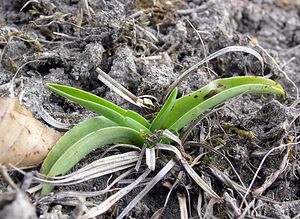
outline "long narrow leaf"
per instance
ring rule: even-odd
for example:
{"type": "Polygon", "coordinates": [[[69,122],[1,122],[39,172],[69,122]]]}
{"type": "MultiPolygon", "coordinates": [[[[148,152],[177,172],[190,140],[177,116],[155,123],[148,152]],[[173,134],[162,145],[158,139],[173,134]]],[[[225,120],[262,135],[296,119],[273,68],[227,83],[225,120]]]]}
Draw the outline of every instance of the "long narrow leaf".
{"type": "Polygon", "coordinates": [[[42,165],[41,171],[43,174],[47,175],[51,167],[64,152],[75,143],[90,133],[103,128],[108,127],[116,126],[117,124],[109,120],[102,116],[98,117],[97,117],[86,120],[80,123],[64,134],[64,136],[60,138],[56,144],[50,151],[47,156],[42,165]]]}
{"type": "Polygon", "coordinates": [[[229,99],[237,96],[241,94],[260,93],[275,93],[280,94],[281,92],[278,88],[270,87],[272,86],[258,85],[243,85],[237,87],[226,90],[216,95],[201,103],[186,113],[178,119],[175,123],[171,125],[169,129],[172,130],[179,130],[181,129],[195,119],[204,112],[217,105],[224,102],[229,99]]]}
{"type": "MultiPolygon", "coordinates": [[[[109,127],[100,129],[96,131],[90,133],[83,137],[72,145],[66,150],[65,150],[51,167],[47,174],[49,176],[56,176],[61,174],[65,174],[68,171],[78,162],[89,153],[93,150],[107,144],[124,143],[132,143],[139,146],[142,146],[144,142],[144,139],[140,133],[130,128],[124,127],[116,126],[114,127],[109,127]]],[[[51,191],[52,187],[45,185],[42,190],[42,194],[45,194],[51,191]]]]}
{"type": "Polygon", "coordinates": [[[132,111],[124,109],[102,98],[88,92],[68,86],[55,84],[47,84],[48,87],[55,92],[66,98],[87,108],[97,113],[102,115],[111,120],[123,126],[127,124],[123,122],[126,116],[131,118],[137,121],[146,127],[150,126],[149,122],[144,118],[138,114],[132,111]]]}
{"type": "Polygon", "coordinates": [[[142,133],[146,133],[150,135],[153,133],[147,128],[137,121],[129,117],[125,117],[124,122],[125,126],[129,127],[137,131],[142,133]]]}
{"type": "Polygon", "coordinates": [[[139,114],[131,110],[126,110],[126,113],[124,115],[125,117],[129,117],[135,120],[140,123],[147,128],[149,128],[150,124],[146,119],[139,114]]]}
{"type": "Polygon", "coordinates": [[[175,88],[170,95],[163,106],[160,111],[152,122],[149,129],[154,132],[156,130],[160,129],[163,125],[167,119],[168,115],[174,104],[175,103],[178,91],[177,88],[175,88]]]}
{"type": "Polygon", "coordinates": [[[263,93],[278,94],[284,96],[285,92],[281,86],[277,83],[269,79],[262,77],[245,76],[243,77],[234,77],[230,78],[220,79],[214,81],[202,88],[194,92],[180,98],[176,101],[168,116],[168,117],[163,126],[163,128],[167,128],[171,130],[179,130],[196,118],[205,111],[233,97],[246,93],[263,93]]]}

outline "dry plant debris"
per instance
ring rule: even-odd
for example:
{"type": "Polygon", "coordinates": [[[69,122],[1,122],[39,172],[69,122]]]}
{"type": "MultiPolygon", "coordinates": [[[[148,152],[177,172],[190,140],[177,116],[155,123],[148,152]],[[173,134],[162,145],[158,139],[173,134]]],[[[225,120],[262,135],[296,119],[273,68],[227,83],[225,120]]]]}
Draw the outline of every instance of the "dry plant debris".
{"type": "Polygon", "coordinates": [[[49,151],[56,142],[61,137],[60,133],[46,126],[32,116],[32,113],[19,103],[19,98],[1,97],[0,102],[0,164],[8,165],[11,164],[15,166],[23,168],[36,166],[42,162],[49,151]]]}

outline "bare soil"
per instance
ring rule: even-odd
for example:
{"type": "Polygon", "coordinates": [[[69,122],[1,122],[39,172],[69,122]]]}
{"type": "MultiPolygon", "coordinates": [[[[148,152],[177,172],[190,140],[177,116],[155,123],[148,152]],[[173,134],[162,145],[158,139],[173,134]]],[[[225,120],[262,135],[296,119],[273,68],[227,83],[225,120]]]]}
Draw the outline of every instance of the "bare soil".
{"type": "MultiPolygon", "coordinates": [[[[299,118],[299,105],[294,104],[297,98],[296,89],[283,73],[278,70],[270,58],[260,48],[252,46],[250,39],[255,40],[272,56],[300,90],[300,0],[294,0],[172,0],[168,1],[126,0],[101,0],[89,1],[89,11],[80,0],[47,0],[33,1],[17,0],[7,1],[1,0],[0,9],[0,96],[10,95],[9,84],[14,77],[14,95],[22,95],[22,103],[29,108],[36,118],[41,120],[40,105],[56,119],[64,123],[77,123],[95,114],[54,94],[47,89],[46,83],[60,83],[83,89],[105,98],[124,107],[136,110],[145,115],[149,113],[127,103],[97,79],[96,67],[100,68],[136,95],[154,95],[162,105],[163,95],[167,88],[185,70],[198,62],[209,54],[227,46],[240,45],[252,47],[265,57],[265,68],[263,74],[279,83],[285,88],[288,95],[287,100],[279,102],[275,96],[244,95],[198,124],[190,139],[218,148],[232,163],[238,172],[244,184],[248,187],[263,158],[272,148],[285,144],[299,142],[300,123],[299,118]],[[197,33],[189,23],[187,18],[202,37],[205,51],[197,33]]],[[[233,201],[213,204],[189,178],[185,180],[186,187],[180,185],[171,196],[162,218],[181,218],[176,193],[189,191],[190,205],[189,218],[197,218],[198,195],[203,196],[202,215],[209,218],[300,218],[300,174],[298,144],[294,144],[275,151],[266,159],[252,187],[254,192],[268,179],[272,178],[280,170],[277,178],[262,194],[265,198],[254,199],[251,193],[247,200],[250,208],[240,207],[242,200],[238,193],[218,177],[212,166],[227,174],[233,180],[238,182],[237,177],[223,157],[203,149],[192,147],[186,149],[194,158],[201,152],[208,152],[194,168],[211,183],[212,188],[222,197],[231,197],[233,201]]],[[[228,53],[211,61],[191,74],[179,87],[181,95],[201,87],[214,79],[242,75],[262,75],[260,62],[252,56],[241,53],[228,53]]],[[[70,218],[78,210],[76,206],[68,206],[65,202],[39,203],[39,194],[34,194],[25,199],[34,206],[35,211],[25,218],[34,218],[35,214],[41,218],[70,218]]],[[[131,212],[126,218],[149,218],[163,205],[169,189],[160,182],[131,212]]],[[[94,191],[105,188],[108,177],[102,177],[75,186],[56,188],[55,192],[61,190],[94,191]]],[[[0,189],[2,196],[0,211],[12,212],[19,207],[7,208],[17,197],[3,197],[11,190],[4,180],[0,177],[0,189]]],[[[134,192],[127,196],[105,215],[98,218],[115,218],[141,189],[137,188],[134,192]]],[[[101,149],[92,153],[75,167],[76,169],[97,158],[105,149],[101,149]]],[[[11,176],[20,188],[25,185],[23,175],[11,171],[11,176]]],[[[87,200],[95,203],[101,202],[105,197],[97,197],[87,200]]],[[[17,216],[3,214],[3,218],[17,218],[17,216]]],[[[21,218],[26,217],[20,210],[21,218]]],[[[172,178],[163,180],[172,182],[172,178]]]]}

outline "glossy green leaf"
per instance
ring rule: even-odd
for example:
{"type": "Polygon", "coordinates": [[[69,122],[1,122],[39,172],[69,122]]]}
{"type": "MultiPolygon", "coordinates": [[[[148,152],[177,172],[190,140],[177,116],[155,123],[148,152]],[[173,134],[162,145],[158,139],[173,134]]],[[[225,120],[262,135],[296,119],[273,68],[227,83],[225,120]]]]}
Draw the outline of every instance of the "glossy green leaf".
{"type": "Polygon", "coordinates": [[[124,123],[125,117],[129,117],[135,120],[140,123],[147,128],[150,126],[149,122],[143,117],[137,113],[130,110],[126,110],[102,98],[88,92],[68,86],[55,84],[47,84],[48,87],[55,92],[64,97],[89,109],[93,111],[98,114],[102,115],[107,118],[123,126],[128,126],[124,123]]]}
{"type": "Polygon", "coordinates": [[[151,127],[150,126],[150,124],[144,117],[137,113],[131,110],[126,110],[126,113],[124,115],[125,117],[129,117],[138,122],[147,128],[151,127]]]}
{"type": "Polygon", "coordinates": [[[167,119],[168,116],[176,100],[177,95],[178,91],[176,87],[169,96],[165,103],[161,109],[160,111],[152,122],[150,126],[150,129],[153,133],[155,130],[159,130],[164,124],[167,119]]]}
{"type": "Polygon", "coordinates": [[[43,163],[41,168],[41,172],[46,175],[48,174],[50,169],[60,156],[70,147],[78,141],[90,133],[100,129],[108,127],[117,126],[117,124],[106,118],[102,116],[98,117],[96,117],[88,119],[80,123],[71,129],[62,136],[58,141],[55,146],[51,149],[43,163]]]}
{"type": "MultiPolygon", "coordinates": [[[[107,144],[115,144],[120,143],[133,144],[138,146],[142,146],[144,142],[143,136],[139,132],[127,127],[116,126],[112,127],[108,127],[97,130],[89,133],[83,136],[67,148],[62,153],[56,160],[50,168],[46,176],[55,176],[59,175],[64,174],[68,171],[77,163],[88,154],[95,149],[107,144]]],[[[42,194],[46,194],[50,192],[53,186],[44,185],[42,190],[42,194]]],[[[47,159],[52,160],[51,156],[48,155],[47,159]]],[[[53,147],[62,147],[60,146],[55,146],[53,147]]]]}
{"type": "Polygon", "coordinates": [[[150,135],[153,134],[151,131],[140,123],[133,119],[129,117],[125,117],[124,124],[125,122],[126,126],[131,128],[141,133],[146,133],[150,135]]]}
{"type": "Polygon", "coordinates": [[[262,77],[245,76],[241,77],[235,77],[215,80],[209,84],[198,90],[180,98],[176,101],[168,116],[168,117],[163,126],[165,128],[178,131],[195,119],[205,111],[233,97],[237,96],[241,94],[250,93],[262,93],[277,94],[285,96],[285,92],[281,86],[277,83],[269,79],[262,77]]]}

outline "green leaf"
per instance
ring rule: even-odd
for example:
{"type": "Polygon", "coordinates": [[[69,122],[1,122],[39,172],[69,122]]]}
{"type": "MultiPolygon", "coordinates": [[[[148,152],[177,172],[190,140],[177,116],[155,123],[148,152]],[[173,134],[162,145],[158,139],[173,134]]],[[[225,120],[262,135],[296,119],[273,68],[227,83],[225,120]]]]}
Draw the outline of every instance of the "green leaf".
{"type": "MultiPolygon", "coordinates": [[[[86,134],[82,136],[76,141],[69,145],[67,141],[68,146],[63,150],[59,157],[57,157],[57,154],[52,154],[50,153],[47,157],[48,160],[56,160],[52,165],[47,166],[48,169],[47,176],[55,176],[59,175],[64,174],[68,171],[77,163],[88,154],[92,151],[104,145],[122,143],[133,144],[138,146],[142,146],[144,142],[143,136],[139,132],[127,127],[116,126],[110,127],[101,128],[95,131],[86,134]],[[54,155],[54,158],[50,157],[54,155]]],[[[42,194],[46,194],[50,192],[53,187],[49,185],[44,185],[42,190],[42,194]]],[[[60,144],[54,146],[55,150],[60,150],[57,148],[64,147],[60,144]]],[[[67,136],[68,139],[71,136],[67,136]]]]}
{"type": "Polygon", "coordinates": [[[125,117],[124,124],[125,122],[126,126],[131,128],[141,133],[146,133],[150,135],[154,134],[147,128],[140,123],[133,119],[129,117],[125,117]]]}
{"type": "Polygon", "coordinates": [[[165,128],[178,131],[195,119],[204,112],[209,109],[229,99],[241,94],[250,93],[262,93],[277,94],[285,96],[285,92],[281,86],[277,83],[269,79],[263,77],[244,76],[240,77],[235,77],[220,79],[214,81],[202,88],[188,95],[182,97],[177,100],[174,105],[170,112],[166,121],[162,127],[165,128]]]}
{"type": "Polygon", "coordinates": [[[164,124],[167,119],[168,116],[170,111],[172,108],[176,100],[177,95],[178,91],[176,87],[169,96],[165,103],[161,109],[160,111],[152,122],[149,129],[153,132],[156,130],[159,130],[164,124]]]}
{"type": "Polygon", "coordinates": [[[93,111],[98,114],[102,115],[107,118],[123,126],[127,126],[125,122],[125,117],[129,117],[135,120],[140,123],[147,128],[150,126],[149,122],[143,117],[137,113],[130,110],[126,110],[102,98],[88,92],[68,86],[55,84],[47,84],[48,87],[53,91],[66,98],[87,108],[93,111]]]}
{"type": "Polygon", "coordinates": [[[126,113],[124,115],[125,117],[129,117],[138,122],[147,128],[149,128],[150,124],[146,119],[139,114],[131,110],[126,110],[126,113]]]}
{"type": "Polygon", "coordinates": [[[97,130],[108,127],[117,126],[117,124],[106,118],[102,116],[98,116],[100,117],[96,117],[88,119],[80,123],[74,127],[64,134],[64,136],[60,138],[57,142],[55,146],[53,146],[43,163],[41,168],[41,172],[46,175],[47,175],[50,169],[60,156],[72,145],[81,139],[88,134],[97,130]]]}

